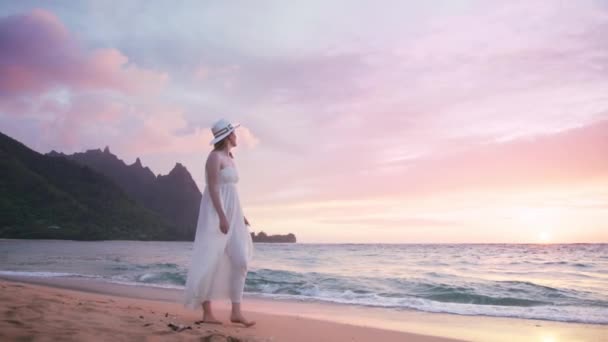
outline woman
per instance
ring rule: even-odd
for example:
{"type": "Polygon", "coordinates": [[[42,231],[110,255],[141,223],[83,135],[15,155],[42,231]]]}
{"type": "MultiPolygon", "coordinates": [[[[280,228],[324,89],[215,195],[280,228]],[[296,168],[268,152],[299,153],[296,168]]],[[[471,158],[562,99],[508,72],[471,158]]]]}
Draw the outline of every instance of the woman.
{"type": "Polygon", "coordinates": [[[232,303],[231,322],[243,324],[248,327],[256,324],[244,317],[241,310],[241,302],[247,271],[248,264],[251,259],[253,248],[251,236],[247,227],[249,224],[242,211],[236,186],[238,176],[231,149],[237,146],[236,127],[225,120],[219,120],[212,128],[214,138],[210,143],[215,146],[207,158],[205,170],[206,176],[206,187],[203,193],[200,206],[191,264],[187,278],[185,292],[185,305],[191,308],[196,308],[202,305],[204,323],[222,324],[212,313],[211,300],[230,299],[232,303]]]}

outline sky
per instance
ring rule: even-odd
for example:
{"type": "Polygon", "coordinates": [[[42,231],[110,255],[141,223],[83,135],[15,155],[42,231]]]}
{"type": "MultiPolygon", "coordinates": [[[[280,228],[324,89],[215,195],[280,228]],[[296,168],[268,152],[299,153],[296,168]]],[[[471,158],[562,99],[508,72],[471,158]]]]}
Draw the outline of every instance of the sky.
{"type": "Polygon", "coordinates": [[[0,130],[43,154],[52,150],[73,153],[107,146],[129,165],[138,157],[157,174],[167,174],[178,161],[187,167],[200,188],[204,188],[204,164],[211,138],[210,126],[221,117],[243,125],[237,130],[239,145],[235,151],[240,176],[239,189],[244,210],[254,230],[275,234],[295,233],[301,242],[472,243],[533,243],[608,242],[608,1],[315,1],[26,1],[0,2],[0,130]]]}

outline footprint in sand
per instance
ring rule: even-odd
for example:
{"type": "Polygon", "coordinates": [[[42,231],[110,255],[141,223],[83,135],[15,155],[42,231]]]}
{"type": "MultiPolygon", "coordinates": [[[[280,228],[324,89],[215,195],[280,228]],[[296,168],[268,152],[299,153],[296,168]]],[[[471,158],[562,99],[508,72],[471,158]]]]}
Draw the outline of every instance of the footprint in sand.
{"type": "Polygon", "coordinates": [[[15,325],[21,327],[23,327],[25,324],[20,321],[17,320],[8,319],[4,320],[4,321],[15,325]]]}

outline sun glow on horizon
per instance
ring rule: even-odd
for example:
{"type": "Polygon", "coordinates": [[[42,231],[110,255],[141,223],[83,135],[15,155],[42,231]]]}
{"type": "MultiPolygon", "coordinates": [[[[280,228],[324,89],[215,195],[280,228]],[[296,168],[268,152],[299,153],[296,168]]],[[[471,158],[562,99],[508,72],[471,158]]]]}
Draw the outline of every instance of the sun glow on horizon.
{"type": "Polygon", "coordinates": [[[317,243],[523,243],[540,244],[606,242],[603,221],[608,217],[608,207],[604,209],[594,202],[590,204],[581,200],[592,197],[585,187],[571,189],[553,188],[554,192],[537,190],[494,193],[476,192],[444,194],[424,197],[418,196],[388,197],[339,200],[326,200],[306,201],[268,205],[254,205],[247,208],[248,213],[265,232],[275,234],[296,233],[300,242],[317,243]],[[579,237],[584,229],[587,235],[583,238],[579,237]]]}
{"type": "Polygon", "coordinates": [[[549,243],[551,240],[551,234],[548,232],[544,231],[540,233],[538,237],[540,242],[543,243],[549,243]]]}
{"type": "Polygon", "coordinates": [[[517,208],[513,216],[515,221],[519,228],[524,229],[530,232],[537,232],[536,238],[539,243],[548,243],[552,241],[553,237],[552,231],[559,226],[560,219],[563,215],[563,212],[558,208],[548,208],[544,207],[540,208],[534,207],[526,207],[522,208],[517,208]]]}

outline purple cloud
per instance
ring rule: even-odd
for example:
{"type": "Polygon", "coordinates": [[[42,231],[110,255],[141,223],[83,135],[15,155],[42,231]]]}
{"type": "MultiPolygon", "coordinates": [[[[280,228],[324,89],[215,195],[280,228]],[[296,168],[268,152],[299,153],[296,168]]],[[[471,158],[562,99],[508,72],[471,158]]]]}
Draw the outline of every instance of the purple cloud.
{"type": "Polygon", "coordinates": [[[128,58],[115,49],[101,49],[86,51],[53,13],[40,9],[35,9],[26,14],[9,16],[0,19],[0,50],[4,52],[0,57],[0,72],[3,76],[0,80],[0,92],[14,96],[19,95],[40,93],[53,88],[61,86],[79,89],[105,89],[132,92],[150,89],[157,89],[167,80],[167,75],[147,70],[128,64],[128,58]]]}

